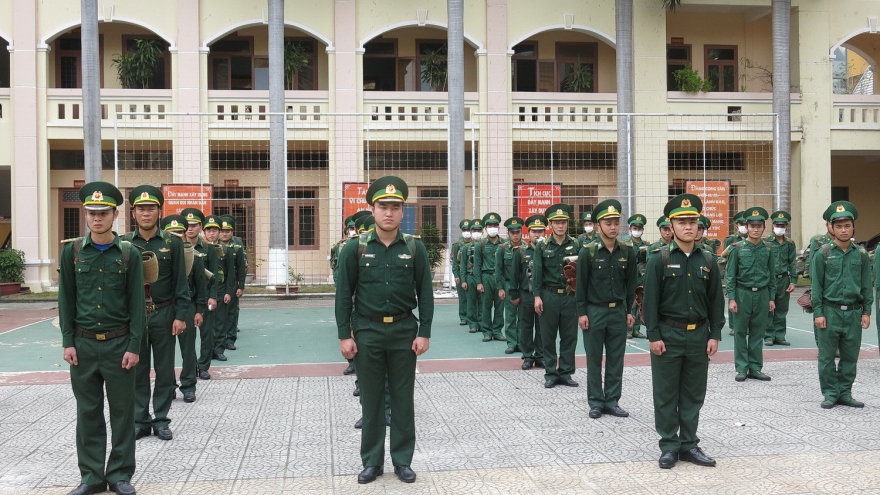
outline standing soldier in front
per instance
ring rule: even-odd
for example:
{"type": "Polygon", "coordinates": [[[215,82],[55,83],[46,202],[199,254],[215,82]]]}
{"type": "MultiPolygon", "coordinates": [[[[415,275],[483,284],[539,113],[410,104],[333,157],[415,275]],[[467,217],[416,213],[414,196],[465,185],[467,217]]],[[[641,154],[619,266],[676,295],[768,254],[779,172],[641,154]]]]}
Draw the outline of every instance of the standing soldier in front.
{"type": "Polygon", "coordinates": [[[390,451],[395,473],[402,482],[413,483],[417,476],[410,467],[415,444],[414,405],[414,383],[417,357],[428,350],[434,309],[432,279],[426,250],[422,242],[400,231],[408,189],[406,183],[398,177],[386,176],[376,180],[367,191],[367,201],[372,207],[377,227],[357,241],[348,242],[340,255],[339,268],[339,283],[336,294],[336,319],[341,352],[345,358],[355,358],[362,394],[363,420],[361,434],[361,456],[364,468],[358,476],[358,484],[370,483],[383,473],[385,434],[385,408],[383,394],[387,375],[392,411],[390,439],[390,451]],[[357,315],[352,337],[351,321],[353,308],[357,315]],[[412,311],[417,308],[419,313],[417,321],[412,311]]]}
{"type": "Polygon", "coordinates": [[[536,367],[543,368],[543,347],[541,337],[539,320],[535,313],[534,300],[534,295],[538,290],[533,284],[533,260],[536,247],[539,242],[543,242],[543,238],[548,224],[546,217],[542,215],[534,215],[527,218],[525,223],[529,231],[529,241],[513,251],[513,278],[509,292],[507,296],[518,309],[517,319],[519,326],[519,343],[522,354],[523,363],[521,369],[528,370],[536,367]]]}
{"type": "Polygon", "coordinates": [[[576,388],[579,384],[570,377],[575,371],[575,353],[577,341],[578,316],[574,290],[569,284],[564,272],[564,267],[569,261],[565,259],[577,256],[582,243],[567,234],[573,208],[566,204],[555,204],[546,210],[545,215],[552,227],[552,235],[537,245],[534,256],[533,286],[535,290],[535,313],[540,316],[541,332],[545,370],[544,388],[553,388],[557,383],[576,388]],[[556,345],[557,335],[559,339],[558,363],[556,345]]]}
{"type": "Polygon", "coordinates": [[[474,270],[478,281],[477,290],[480,294],[482,304],[481,315],[481,326],[483,334],[482,342],[489,342],[493,340],[505,341],[502,331],[504,327],[503,301],[500,297],[496,283],[495,267],[496,253],[502,245],[499,235],[500,215],[492,211],[483,217],[483,224],[486,230],[487,238],[477,243],[474,248],[474,270]]]}
{"type": "MultiPolygon", "coordinates": [[[[623,242],[631,245],[635,251],[636,255],[638,280],[637,287],[644,285],[644,277],[649,243],[643,239],[644,227],[646,223],[646,216],[639,214],[635,214],[628,218],[629,234],[623,237],[623,242]]],[[[646,338],[646,335],[640,332],[640,312],[638,306],[634,305],[630,308],[634,319],[632,328],[627,328],[627,338],[646,338]]]]}
{"type": "Polygon", "coordinates": [[[480,243],[482,238],[482,230],[483,228],[481,219],[473,219],[470,224],[471,242],[463,246],[460,254],[461,260],[459,272],[461,276],[461,286],[467,295],[467,317],[469,329],[469,333],[479,333],[481,326],[481,295],[477,289],[479,282],[479,273],[474,271],[474,263],[475,251],[480,243]]]}
{"type": "Polygon", "coordinates": [[[461,253],[464,247],[470,243],[471,236],[469,219],[465,219],[460,222],[461,236],[456,242],[454,242],[450,251],[450,262],[453,274],[456,290],[458,297],[458,313],[460,322],[459,325],[464,326],[468,325],[467,312],[467,292],[462,288],[461,253]]]}
{"type": "Polygon", "coordinates": [[[175,337],[186,329],[186,321],[190,300],[185,264],[183,242],[177,237],[160,230],[159,224],[164,198],[160,190],[150,185],[142,185],[133,189],[128,196],[134,211],[136,230],[125,235],[125,239],[145,250],[153,252],[158,259],[158,279],[150,285],[150,296],[153,302],[147,315],[145,337],[141,342],[140,360],[137,367],[135,403],[135,438],[139,439],[154,433],[160,440],[172,440],[168,414],[176,388],[174,360],[175,356],[175,337]],[[150,382],[151,356],[155,373],[155,384],[151,395],[150,382]],[[150,401],[152,397],[153,415],[150,414],[150,401]]]}
{"type": "Polygon", "coordinates": [[[789,309],[791,294],[795,289],[798,276],[796,268],[797,249],[794,241],[785,235],[792,216],[787,211],[775,211],[770,217],[773,224],[773,235],[766,239],[771,242],[774,269],[772,273],[774,277],[775,287],[771,287],[773,299],[775,303],[775,309],[772,315],[770,325],[765,335],[764,345],[768,346],[777,345],[790,346],[789,342],[785,340],[787,328],[787,321],[786,317],[789,309]]]}
{"type": "Polygon", "coordinates": [[[629,413],[618,405],[622,390],[623,364],[626,343],[627,329],[632,327],[635,319],[629,310],[633,305],[638,277],[635,252],[632,247],[623,244],[617,240],[620,227],[621,205],[617,200],[610,199],[599,203],[592,212],[598,227],[598,240],[580,249],[577,264],[577,287],[576,298],[579,317],[579,327],[583,330],[584,344],[587,362],[587,382],[589,418],[598,419],[605,413],[619,417],[628,417],[629,413]],[[604,388],[602,370],[603,350],[605,354],[604,388]]]}
{"type": "Polygon", "coordinates": [[[514,251],[522,246],[522,230],[524,222],[520,217],[512,217],[503,222],[508,234],[508,240],[502,243],[501,249],[496,250],[495,268],[496,284],[498,295],[503,301],[505,326],[505,335],[507,342],[507,348],[504,354],[511,354],[519,350],[519,330],[517,314],[517,308],[511,301],[509,295],[514,277],[515,268],[513,263],[514,251]]]}
{"type": "Polygon", "coordinates": [[[705,399],[707,383],[709,358],[716,353],[724,320],[724,301],[719,270],[712,256],[694,245],[698,217],[702,208],[701,200],[695,195],[683,194],[672,199],[665,205],[664,212],[672,221],[675,240],[648,259],[645,285],[644,314],[650,343],[655,427],[661,438],[659,444],[662,454],[659,460],[659,468],[670,469],[680,459],[704,466],[714,466],[716,462],[699,449],[697,433],[699,414],[705,399]]]}
{"type": "Polygon", "coordinates": [[[834,237],[833,242],[822,247],[812,255],[811,270],[812,293],[811,298],[819,345],[818,366],[820,386],[824,399],[821,403],[822,409],[830,409],[837,405],[861,408],[865,405],[852,397],[852,386],[856,376],[858,359],[863,330],[869,327],[872,308],[874,302],[869,257],[866,251],[851,241],[858,212],[855,206],[847,201],[839,201],[831,204],[825,213],[825,218],[832,226],[834,237]],[[835,365],[835,354],[839,348],[840,361],[835,365]]]}
{"type": "Polygon", "coordinates": [[[86,213],[85,217],[89,232],[85,237],[75,239],[63,248],[59,267],[59,325],[62,333],[63,359],[70,364],[70,380],[76,403],[76,450],[81,478],[80,485],[67,495],[88,495],[104,492],[107,487],[118,494],[133,495],[135,491],[130,482],[135,470],[135,439],[130,435],[135,419],[134,395],[136,371],[144,328],[144,289],[141,253],[111,230],[124,197],[116,187],[106,182],[92,182],[80,188],[79,195],[86,213]],[[111,451],[105,467],[107,436],[104,412],[104,394],[105,386],[111,427],[111,451]]]}
{"type": "Polygon", "coordinates": [[[770,382],[770,377],[762,372],[763,362],[763,342],[775,304],[770,294],[771,289],[775,290],[774,265],[770,243],[763,240],[765,225],[768,214],[763,208],[756,207],[746,210],[744,216],[747,222],[748,238],[744,241],[731,244],[726,273],[730,313],[736,314],[737,324],[734,337],[736,375],[735,381],[742,382],[749,378],[770,382]]]}
{"type": "Polygon", "coordinates": [[[228,308],[228,320],[225,327],[226,331],[225,350],[237,350],[236,345],[240,311],[240,299],[243,294],[247,272],[247,265],[246,252],[242,240],[233,234],[236,224],[236,220],[234,216],[228,214],[220,216],[223,221],[220,231],[220,239],[227,249],[227,254],[231,253],[235,268],[236,278],[227,282],[233,284],[235,291],[228,308]]]}

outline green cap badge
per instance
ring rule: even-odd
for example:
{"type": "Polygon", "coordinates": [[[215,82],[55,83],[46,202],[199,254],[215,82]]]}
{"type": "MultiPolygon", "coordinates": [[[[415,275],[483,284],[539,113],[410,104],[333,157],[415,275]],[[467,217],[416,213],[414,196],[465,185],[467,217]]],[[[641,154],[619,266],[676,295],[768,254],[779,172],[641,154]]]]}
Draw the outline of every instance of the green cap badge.
{"type": "Polygon", "coordinates": [[[187,229],[188,223],[185,217],[176,214],[174,215],[168,215],[162,219],[160,225],[163,231],[182,231],[187,229]]]}
{"type": "Polygon", "coordinates": [[[220,228],[220,221],[221,221],[218,217],[211,215],[206,218],[204,223],[204,227],[205,229],[212,228],[220,228]]]}
{"type": "Polygon", "coordinates": [[[657,227],[660,228],[665,227],[669,227],[670,225],[670,220],[667,216],[663,215],[663,216],[659,217],[657,221],[656,222],[657,227]]]}
{"type": "Polygon", "coordinates": [[[204,222],[204,214],[199,210],[195,208],[187,208],[182,210],[180,214],[185,218],[188,223],[193,224],[200,224],[204,222]]]}
{"type": "Polygon", "coordinates": [[[477,230],[481,230],[483,229],[483,225],[481,219],[477,218],[478,219],[474,219],[471,221],[470,230],[472,231],[477,230]]]}
{"type": "Polygon", "coordinates": [[[593,222],[593,217],[594,219],[593,213],[595,212],[591,211],[586,211],[588,212],[584,212],[581,216],[581,222],[593,222]]]}
{"type": "Polygon", "coordinates": [[[758,207],[753,207],[744,211],[744,217],[747,223],[764,223],[769,216],[768,212],[764,208],[758,207]]]}
{"type": "Polygon", "coordinates": [[[548,222],[547,218],[543,215],[533,215],[528,217],[525,222],[529,229],[538,229],[536,228],[546,229],[548,222]]]}
{"type": "Polygon", "coordinates": [[[484,225],[493,224],[500,224],[501,220],[499,214],[491,212],[483,216],[482,222],[484,225]]]}
{"type": "Polygon", "coordinates": [[[236,220],[232,215],[226,214],[220,216],[221,223],[220,224],[220,230],[232,230],[235,228],[236,220]]]}
{"type": "Polygon", "coordinates": [[[115,209],[123,203],[123,197],[120,191],[113,185],[108,182],[97,181],[86,184],[79,189],[79,196],[85,209],[94,211],[115,209]]]}
{"type": "Polygon", "coordinates": [[[468,219],[463,219],[459,224],[460,230],[469,230],[471,221],[468,219]]]}

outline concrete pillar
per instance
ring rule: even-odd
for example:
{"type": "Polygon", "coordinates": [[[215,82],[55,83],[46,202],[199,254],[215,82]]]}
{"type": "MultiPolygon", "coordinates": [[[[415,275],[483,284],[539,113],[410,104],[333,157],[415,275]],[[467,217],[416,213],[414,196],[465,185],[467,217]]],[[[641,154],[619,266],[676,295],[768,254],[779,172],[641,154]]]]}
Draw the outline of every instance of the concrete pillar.
{"type": "MultiPolygon", "coordinates": [[[[335,0],[334,30],[335,34],[334,46],[328,50],[330,100],[329,105],[331,113],[358,113],[362,104],[361,88],[362,84],[362,55],[357,37],[356,20],[356,4],[354,0],[335,0]]],[[[361,119],[353,115],[339,116],[330,116],[329,168],[330,200],[329,208],[330,231],[336,233],[342,231],[342,209],[343,183],[363,180],[363,153],[361,119]]]]}
{"type": "Polygon", "coordinates": [[[510,110],[510,69],[511,63],[508,45],[508,13],[507,0],[488,0],[486,19],[486,53],[480,56],[479,65],[479,83],[481,95],[481,108],[490,114],[480,124],[479,195],[481,199],[477,211],[479,217],[493,210],[505,218],[513,213],[512,197],[513,183],[511,117],[506,115],[510,110]]]}
{"type": "MultiPolygon", "coordinates": [[[[172,77],[177,83],[173,85],[172,106],[177,112],[194,113],[202,112],[201,101],[203,83],[207,89],[207,77],[202,78],[202,55],[200,51],[199,25],[200,21],[199,0],[178,0],[177,5],[178,30],[177,37],[177,46],[172,48],[172,77]]],[[[199,126],[206,128],[197,116],[182,116],[175,119],[174,152],[174,181],[180,183],[192,183],[209,182],[208,154],[202,152],[207,150],[207,132],[197,132],[199,126]]]]}

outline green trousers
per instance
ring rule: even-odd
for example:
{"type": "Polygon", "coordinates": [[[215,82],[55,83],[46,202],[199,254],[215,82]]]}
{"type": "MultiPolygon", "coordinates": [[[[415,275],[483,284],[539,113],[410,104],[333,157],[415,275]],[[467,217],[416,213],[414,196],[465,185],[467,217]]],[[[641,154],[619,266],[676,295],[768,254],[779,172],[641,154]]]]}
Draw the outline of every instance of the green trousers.
{"type": "Polygon", "coordinates": [[[78,366],[70,366],[70,380],[77,406],[76,441],[77,455],[82,484],[95,485],[120,481],[130,481],[135,471],[135,439],[132,430],[135,419],[134,401],[136,369],[125,370],[120,366],[130,340],[126,336],[104,341],[75,337],[74,344],[77,352],[78,366]],[[104,393],[106,387],[106,392],[111,430],[111,454],[106,459],[107,433],[104,411],[104,393]]]}
{"type": "Polygon", "coordinates": [[[498,289],[495,280],[494,274],[486,273],[482,273],[482,282],[484,291],[481,295],[481,327],[484,337],[489,337],[502,336],[504,326],[503,303],[498,294],[498,289]]]}
{"type": "Polygon", "coordinates": [[[464,324],[468,324],[467,305],[468,304],[467,297],[467,292],[462,288],[460,283],[456,284],[456,289],[458,297],[458,312],[460,323],[464,324]]]}
{"type": "Polygon", "coordinates": [[[651,364],[655,426],[656,431],[660,437],[659,446],[661,451],[672,451],[677,452],[689,450],[697,446],[699,442],[697,435],[699,416],[706,394],[709,360],[706,350],[710,328],[706,325],[692,331],[676,328],[660,323],[661,338],[664,342],[666,350],[661,356],[651,353],[651,364]]]}
{"type": "Polygon", "coordinates": [[[786,291],[790,283],[788,275],[781,278],[775,278],[775,290],[772,296],[776,305],[775,310],[772,314],[770,324],[765,334],[765,340],[781,341],[785,340],[787,327],[787,316],[790,306],[791,294],[786,291]]]}
{"type": "Polygon", "coordinates": [[[574,294],[565,293],[561,294],[541,289],[541,295],[543,303],[543,313],[540,317],[541,336],[545,369],[545,379],[565,380],[570,379],[575,370],[575,354],[578,338],[578,317],[574,294]],[[556,344],[558,336],[559,344],[558,363],[556,344]]]}
{"type": "Polygon", "coordinates": [[[233,294],[228,309],[228,314],[227,318],[228,320],[226,328],[226,343],[230,343],[234,344],[237,340],[238,327],[240,311],[240,299],[233,294]]]}
{"type": "Polygon", "coordinates": [[[182,365],[179,378],[180,384],[178,388],[183,392],[194,392],[196,388],[198,360],[196,350],[196,337],[199,330],[194,324],[195,305],[191,302],[187,312],[186,321],[187,326],[185,331],[177,336],[177,339],[181,354],[182,365]]]}
{"type": "Polygon", "coordinates": [[[826,329],[816,329],[819,343],[818,365],[820,388],[825,399],[834,402],[841,398],[852,398],[852,386],[856,376],[857,364],[862,336],[861,319],[861,310],[843,311],[825,305],[826,329]],[[835,364],[835,356],[838,348],[840,352],[840,360],[835,364]]]}
{"type": "Polygon", "coordinates": [[[214,347],[214,329],[216,322],[217,308],[215,307],[213,311],[207,311],[204,315],[203,323],[199,328],[199,335],[200,339],[199,354],[197,366],[199,370],[207,371],[210,369],[214,347]]]}
{"type": "Polygon", "coordinates": [[[507,348],[517,350],[521,350],[519,338],[518,308],[511,303],[509,294],[506,294],[506,297],[503,303],[505,324],[505,337],[507,341],[507,348]]]}
{"type": "MultiPolygon", "coordinates": [[[[385,382],[384,393],[385,415],[387,416],[391,414],[390,399],[390,393],[387,376],[386,375],[385,382]]],[[[358,397],[360,406],[363,408],[363,394],[360,394],[358,397]]],[[[359,381],[357,378],[355,381],[356,388],[359,389],[360,387],[359,381]]]]}
{"type": "Polygon", "coordinates": [[[587,305],[587,315],[589,319],[589,329],[583,331],[584,345],[587,362],[587,385],[588,403],[591,408],[595,407],[608,408],[617,406],[621,395],[623,371],[623,361],[625,352],[627,328],[626,323],[627,309],[623,303],[612,308],[591,305],[587,305]],[[605,354],[604,389],[602,371],[603,357],[603,349],[605,354]]]}
{"type": "Polygon", "coordinates": [[[518,312],[519,338],[519,346],[522,352],[522,359],[528,359],[539,362],[543,362],[543,350],[539,320],[541,318],[535,313],[534,306],[534,295],[530,292],[524,291],[520,291],[520,302],[517,308],[518,312]]]}
{"type": "Polygon", "coordinates": [[[734,331],[734,345],[735,367],[737,373],[747,373],[751,371],[761,371],[763,366],[763,344],[766,330],[770,321],[769,305],[770,294],[767,288],[756,291],[745,289],[737,288],[736,292],[737,314],[736,312],[737,325],[734,331]]]}
{"type": "Polygon", "coordinates": [[[418,322],[413,316],[390,324],[359,318],[355,330],[355,339],[358,349],[355,359],[360,387],[363,418],[361,433],[361,455],[363,467],[384,465],[385,425],[385,411],[384,389],[387,382],[390,399],[390,407],[393,412],[390,430],[390,454],[394,466],[411,465],[415,444],[414,391],[416,356],[412,349],[412,343],[416,336],[418,322]]]}
{"type": "Polygon", "coordinates": [[[135,426],[147,431],[151,426],[155,428],[164,427],[170,423],[168,415],[176,386],[174,365],[175,351],[175,338],[172,334],[172,326],[174,318],[174,304],[148,313],[145,331],[139,355],[140,359],[136,369],[135,402],[135,426]],[[150,381],[151,359],[152,357],[152,367],[155,373],[155,383],[151,394],[150,381]],[[153,415],[150,414],[150,402],[152,396],[153,415]]]}
{"type": "Polygon", "coordinates": [[[467,295],[467,319],[470,330],[480,331],[481,327],[481,295],[477,290],[477,279],[474,275],[470,274],[465,276],[468,287],[466,291],[467,295]]]}
{"type": "Polygon", "coordinates": [[[224,354],[227,334],[227,328],[229,325],[229,304],[224,303],[221,296],[218,300],[218,305],[214,313],[213,327],[214,331],[213,353],[220,355],[224,354]]]}

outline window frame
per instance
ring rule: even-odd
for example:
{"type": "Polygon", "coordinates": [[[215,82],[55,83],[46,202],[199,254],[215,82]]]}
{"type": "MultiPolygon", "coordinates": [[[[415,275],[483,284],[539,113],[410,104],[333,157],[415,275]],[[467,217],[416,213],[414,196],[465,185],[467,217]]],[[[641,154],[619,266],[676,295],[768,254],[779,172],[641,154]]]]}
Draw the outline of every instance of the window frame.
{"type": "MultiPolygon", "coordinates": [[[[367,60],[372,59],[390,59],[394,60],[394,91],[400,91],[401,82],[398,77],[399,46],[397,38],[375,38],[364,44],[364,53],[362,57],[362,65],[366,64],[367,60]],[[366,45],[379,42],[393,45],[393,54],[368,54],[366,51],[366,45]]],[[[362,69],[361,87],[362,91],[384,91],[376,89],[364,89],[365,83],[364,78],[366,72],[362,69]]],[[[403,57],[406,59],[410,59],[410,57],[403,57]]]]}
{"type": "MultiPolygon", "coordinates": [[[[81,31],[77,29],[72,32],[58,37],[53,40],[55,50],[55,88],[64,89],[82,89],[82,49],[78,50],[60,50],[60,42],[64,39],[78,39],[82,41],[81,31]],[[77,82],[75,88],[62,88],[61,83],[61,61],[62,57],[69,57],[74,56],[77,60],[77,82]]],[[[99,88],[104,89],[104,35],[99,33],[99,65],[100,69],[99,80],[99,88]]]]}
{"type": "MultiPolygon", "coordinates": [[[[723,91],[719,88],[715,88],[711,92],[739,92],[739,71],[738,45],[704,45],[703,55],[704,57],[704,76],[707,81],[709,78],[709,67],[717,65],[721,68],[728,66],[734,67],[734,88],[730,91],[723,91]],[[708,60],[708,51],[712,49],[718,49],[722,50],[733,49],[733,60],[708,60]]],[[[719,71],[719,84],[723,79],[723,69],[719,71]]]]}
{"type": "Polygon", "coordinates": [[[161,47],[160,56],[164,69],[164,88],[149,88],[152,89],[171,89],[171,58],[169,48],[169,43],[160,37],[153,35],[139,35],[129,34],[127,35],[122,35],[122,49],[126,51],[128,50],[127,45],[130,40],[142,39],[143,40],[155,40],[159,42],[161,47]]]}
{"type": "Polygon", "coordinates": [[[416,210],[417,216],[416,223],[420,233],[426,222],[434,223],[440,232],[441,243],[445,244],[448,227],[449,203],[449,199],[448,188],[440,187],[425,186],[418,189],[418,194],[416,204],[416,210]],[[435,206],[437,209],[435,214],[436,218],[430,219],[426,219],[421,208],[425,206],[435,206]],[[445,191],[446,197],[434,196],[423,196],[424,191],[445,191]],[[445,216],[447,221],[443,221],[445,216]]]}
{"type": "MultiPolygon", "coordinates": [[[[539,51],[539,45],[538,41],[526,40],[514,46],[512,51],[515,53],[511,56],[511,91],[516,92],[538,92],[538,82],[540,79],[540,68],[538,55],[539,51]],[[517,61],[534,61],[535,67],[535,80],[533,81],[535,90],[533,91],[522,90],[518,88],[517,61]],[[533,46],[533,55],[520,55],[516,54],[516,48],[525,45],[529,45],[533,46]]],[[[555,74],[554,79],[555,82],[555,74]]]]}
{"type": "Polygon", "coordinates": [[[675,85],[676,84],[670,66],[674,65],[678,66],[683,64],[685,68],[690,65],[692,68],[693,52],[693,46],[690,44],[667,44],[666,48],[667,50],[666,64],[667,68],[667,91],[678,91],[675,85]],[[669,59],[668,50],[672,48],[686,49],[688,53],[688,57],[686,60],[682,59],[669,59]]]}
{"type": "Polygon", "coordinates": [[[422,56],[421,49],[423,44],[434,44],[447,45],[447,65],[448,63],[448,40],[444,39],[427,39],[417,38],[415,41],[415,48],[414,67],[417,69],[413,71],[414,83],[414,91],[424,92],[439,93],[448,92],[448,71],[447,74],[447,91],[422,90],[421,67],[422,56]]]}
{"type": "Polygon", "coordinates": [[[247,53],[243,52],[226,52],[218,51],[216,52],[209,47],[208,64],[208,90],[218,90],[214,85],[214,61],[219,58],[226,58],[228,61],[228,75],[229,87],[220,89],[228,91],[245,91],[252,90],[255,82],[254,67],[254,60],[256,57],[254,51],[254,36],[248,36],[230,35],[216,41],[215,43],[222,41],[249,41],[249,50],[247,53]],[[251,89],[232,89],[232,78],[231,74],[232,68],[231,58],[234,56],[247,56],[251,57],[250,70],[251,89]]]}
{"type": "Polygon", "coordinates": [[[564,92],[561,85],[564,78],[560,77],[559,72],[563,63],[578,63],[578,57],[573,58],[566,56],[564,57],[560,55],[560,49],[567,46],[587,46],[592,48],[594,54],[593,58],[585,61],[581,58],[580,63],[583,65],[591,63],[593,67],[592,72],[592,76],[591,91],[584,93],[585,94],[598,93],[599,67],[599,46],[598,42],[585,42],[557,41],[555,44],[555,87],[558,92],[564,92]]]}
{"type": "Polygon", "coordinates": [[[321,250],[320,192],[318,187],[289,187],[287,190],[286,206],[288,211],[288,234],[286,239],[288,250],[300,251],[321,250]],[[314,208],[313,231],[314,244],[304,245],[299,235],[299,228],[302,221],[299,208],[304,206],[309,206],[314,208]],[[312,192],[315,197],[309,198],[290,198],[291,192],[312,192]]]}

